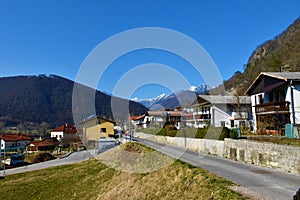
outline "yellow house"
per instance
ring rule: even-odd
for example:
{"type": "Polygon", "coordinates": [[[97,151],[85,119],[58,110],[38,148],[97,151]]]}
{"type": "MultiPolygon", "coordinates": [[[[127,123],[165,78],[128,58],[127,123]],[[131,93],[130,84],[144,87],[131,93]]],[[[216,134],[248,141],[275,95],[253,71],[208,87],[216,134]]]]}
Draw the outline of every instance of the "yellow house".
{"type": "Polygon", "coordinates": [[[82,124],[83,134],[85,141],[97,141],[101,138],[106,138],[115,136],[114,135],[114,122],[110,120],[105,119],[100,117],[94,117],[83,122],[82,124]]]}

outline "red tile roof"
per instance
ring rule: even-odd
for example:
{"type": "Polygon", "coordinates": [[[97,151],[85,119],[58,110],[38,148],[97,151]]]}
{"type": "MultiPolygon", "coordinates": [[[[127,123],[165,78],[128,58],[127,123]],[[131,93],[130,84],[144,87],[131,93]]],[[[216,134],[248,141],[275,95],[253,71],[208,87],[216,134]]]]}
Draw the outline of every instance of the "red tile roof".
{"type": "Polygon", "coordinates": [[[50,139],[45,139],[41,141],[34,141],[27,144],[28,147],[30,144],[32,144],[37,147],[48,146],[50,146],[59,145],[59,141],[55,138],[48,138],[50,139]]]}
{"type": "Polygon", "coordinates": [[[75,126],[67,124],[61,126],[54,128],[56,129],[51,130],[51,132],[56,132],[71,133],[77,133],[77,130],[75,126]]]}
{"type": "Polygon", "coordinates": [[[5,141],[22,141],[31,140],[33,139],[29,136],[24,134],[1,134],[0,137],[2,139],[5,141]]]}
{"type": "Polygon", "coordinates": [[[145,115],[141,115],[143,116],[132,116],[131,115],[130,120],[134,120],[133,121],[141,119],[145,117],[145,115]]]}

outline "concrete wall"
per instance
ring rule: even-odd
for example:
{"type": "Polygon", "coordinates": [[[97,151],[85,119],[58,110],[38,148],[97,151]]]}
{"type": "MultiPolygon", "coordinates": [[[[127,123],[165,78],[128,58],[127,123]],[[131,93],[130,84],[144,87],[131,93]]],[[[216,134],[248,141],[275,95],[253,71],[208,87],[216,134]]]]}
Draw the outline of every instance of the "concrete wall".
{"type": "Polygon", "coordinates": [[[187,147],[188,149],[202,152],[227,158],[234,160],[265,167],[268,167],[291,173],[300,174],[300,148],[290,146],[273,144],[273,143],[258,142],[246,140],[240,140],[226,139],[222,141],[206,139],[185,138],[179,137],[168,137],[152,135],[141,133],[135,133],[134,136],[137,137],[149,139],[158,142],[166,144],[170,144],[182,147],[187,147]]]}
{"type": "Polygon", "coordinates": [[[296,173],[300,174],[300,148],[290,146],[273,144],[273,143],[262,142],[258,142],[246,140],[241,140],[225,139],[224,152],[224,157],[239,161],[266,167],[269,167],[287,172],[296,173]]]}
{"type": "Polygon", "coordinates": [[[176,137],[161,136],[146,134],[138,132],[134,133],[134,137],[138,137],[147,139],[161,143],[174,145],[182,147],[186,147],[186,148],[191,150],[198,151],[215,155],[222,157],[223,157],[224,153],[224,141],[215,140],[207,139],[196,139],[192,138],[176,137]]]}

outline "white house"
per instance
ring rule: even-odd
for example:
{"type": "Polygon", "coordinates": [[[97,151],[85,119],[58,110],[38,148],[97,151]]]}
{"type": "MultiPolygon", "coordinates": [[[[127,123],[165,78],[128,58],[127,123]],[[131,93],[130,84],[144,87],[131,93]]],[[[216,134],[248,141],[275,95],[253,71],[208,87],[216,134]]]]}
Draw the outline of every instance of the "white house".
{"type": "Polygon", "coordinates": [[[7,151],[21,149],[25,149],[26,144],[30,142],[33,139],[27,135],[21,134],[2,134],[0,135],[1,141],[1,150],[5,150],[4,149],[7,151]]]}
{"type": "Polygon", "coordinates": [[[183,115],[182,111],[175,109],[176,110],[172,110],[154,111],[148,111],[148,114],[151,120],[150,126],[160,128],[164,127],[166,125],[170,125],[175,126],[178,130],[180,127],[183,115]]]}
{"type": "Polygon", "coordinates": [[[230,128],[244,126],[250,127],[251,114],[249,116],[250,110],[250,97],[244,96],[225,96],[203,95],[198,95],[197,100],[191,105],[187,106],[182,109],[185,114],[185,121],[187,126],[198,128],[204,128],[210,124],[216,127],[226,127],[230,128]]]}
{"type": "Polygon", "coordinates": [[[75,126],[71,125],[70,125],[66,123],[66,124],[63,125],[55,128],[51,130],[51,138],[55,138],[59,140],[60,140],[67,134],[73,134],[73,135],[77,133],[77,130],[75,126]]]}
{"type": "Polygon", "coordinates": [[[152,119],[153,118],[145,114],[141,116],[131,116],[130,119],[131,123],[136,127],[147,128],[152,119]]]}
{"type": "Polygon", "coordinates": [[[285,124],[300,124],[300,72],[263,72],[259,74],[259,75],[247,90],[246,93],[247,95],[251,96],[251,100],[252,110],[254,122],[254,131],[257,131],[258,133],[281,134],[282,136],[285,124]]]}

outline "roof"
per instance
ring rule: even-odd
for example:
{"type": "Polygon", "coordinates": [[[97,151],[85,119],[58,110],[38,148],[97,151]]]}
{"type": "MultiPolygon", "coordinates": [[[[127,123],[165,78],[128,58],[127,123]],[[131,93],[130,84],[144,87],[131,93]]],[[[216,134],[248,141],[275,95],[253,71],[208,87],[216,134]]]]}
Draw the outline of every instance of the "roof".
{"type": "Polygon", "coordinates": [[[34,141],[27,144],[27,146],[32,145],[33,145],[38,147],[47,146],[59,145],[59,141],[55,138],[47,138],[49,139],[45,139],[41,141],[34,141]]]}
{"type": "Polygon", "coordinates": [[[75,126],[67,124],[64,124],[64,125],[57,127],[50,131],[53,132],[57,132],[72,133],[77,133],[77,130],[75,126]]]}
{"type": "Polygon", "coordinates": [[[26,141],[31,140],[33,139],[29,136],[24,134],[1,134],[0,137],[2,139],[5,141],[26,141]]]}
{"type": "Polygon", "coordinates": [[[174,116],[182,116],[183,113],[180,111],[148,111],[149,116],[167,116],[165,115],[174,116]]]}
{"type": "MultiPolygon", "coordinates": [[[[261,72],[257,77],[246,91],[245,94],[249,94],[251,90],[255,87],[257,82],[263,77],[269,77],[277,79],[281,81],[287,82],[292,80],[295,81],[300,81],[300,72],[261,72]]],[[[276,86],[272,86],[268,89],[272,89],[276,86]]],[[[280,86],[280,84],[277,86],[276,87],[280,86]]]]}
{"type": "Polygon", "coordinates": [[[264,75],[279,79],[286,80],[284,81],[293,80],[300,80],[300,72],[263,72],[259,75],[264,75]]]}
{"type": "Polygon", "coordinates": [[[98,116],[94,116],[89,118],[83,119],[85,120],[79,123],[80,124],[84,124],[86,122],[91,121],[96,119],[100,120],[100,119],[104,120],[108,122],[110,122],[114,124],[115,124],[115,121],[108,119],[98,116]]]}
{"type": "Polygon", "coordinates": [[[146,115],[145,114],[141,116],[132,116],[131,115],[130,120],[134,120],[132,121],[143,119],[146,115]]]}
{"type": "Polygon", "coordinates": [[[204,104],[208,103],[206,102],[213,104],[238,104],[236,103],[245,104],[250,104],[251,102],[251,101],[250,97],[246,96],[226,96],[208,95],[198,95],[198,97],[203,99],[205,102],[202,103],[204,104]]]}

